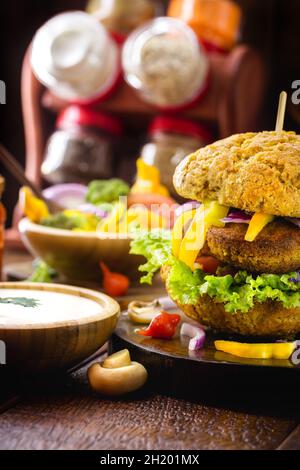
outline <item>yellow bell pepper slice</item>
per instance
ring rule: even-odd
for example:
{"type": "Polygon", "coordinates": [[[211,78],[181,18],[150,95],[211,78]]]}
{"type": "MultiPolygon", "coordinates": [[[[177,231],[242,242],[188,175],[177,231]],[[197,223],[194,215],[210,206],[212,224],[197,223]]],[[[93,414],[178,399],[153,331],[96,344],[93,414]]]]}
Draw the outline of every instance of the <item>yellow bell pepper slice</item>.
{"type": "Polygon", "coordinates": [[[27,218],[33,222],[38,223],[44,218],[49,216],[49,211],[46,203],[42,200],[36,197],[32,191],[29,187],[21,187],[19,194],[19,200],[20,208],[22,212],[27,218]]]}
{"type": "Polygon", "coordinates": [[[274,216],[266,214],[260,213],[255,213],[251,219],[248,229],[245,236],[245,240],[252,243],[265,226],[274,220],[274,216]]]}
{"type": "Polygon", "coordinates": [[[178,258],[186,264],[192,269],[194,269],[194,264],[199,252],[203,247],[205,243],[207,231],[211,226],[224,227],[224,223],[220,220],[228,215],[229,208],[221,205],[215,201],[205,201],[197,210],[193,220],[180,246],[179,254],[178,258]]]}
{"type": "Polygon", "coordinates": [[[157,194],[162,196],[169,197],[170,195],[169,191],[168,191],[167,187],[161,184],[154,188],[154,194],[157,194]]]}
{"type": "Polygon", "coordinates": [[[119,231],[119,224],[123,217],[125,216],[126,212],[126,208],[125,204],[121,203],[116,203],[111,213],[104,221],[99,223],[97,230],[108,233],[118,233],[119,231]]]}
{"type": "Polygon", "coordinates": [[[175,257],[178,257],[183,237],[183,232],[185,225],[191,221],[195,216],[196,212],[196,209],[192,209],[192,210],[184,212],[176,219],[172,232],[172,252],[175,257]]]}
{"type": "Polygon", "coordinates": [[[219,351],[225,352],[238,357],[254,359],[288,359],[297,347],[296,342],[278,343],[263,343],[251,344],[220,340],[215,342],[215,348],[219,351]]]}
{"type": "Polygon", "coordinates": [[[148,180],[154,183],[155,184],[159,184],[160,182],[160,173],[157,167],[156,166],[147,164],[142,158],[139,158],[136,163],[137,167],[137,179],[148,180]]]}
{"type": "Polygon", "coordinates": [[[169,196],[169,191],[165,186],[160,183],[161,179],[160,173],[157,167],[148,164],[144,162],[141,158],[137,160],[137,178],[135,183],[132,187],[130,193],[133,194],[158,194],[164,196],[169,196]]]}
{"type": "Polygon", "coordinates": [[[87,219],[88,219],[89,215],[74,209],[67,209],[63,211],[63,214],[67,217],[81,217],[87,219]]]}

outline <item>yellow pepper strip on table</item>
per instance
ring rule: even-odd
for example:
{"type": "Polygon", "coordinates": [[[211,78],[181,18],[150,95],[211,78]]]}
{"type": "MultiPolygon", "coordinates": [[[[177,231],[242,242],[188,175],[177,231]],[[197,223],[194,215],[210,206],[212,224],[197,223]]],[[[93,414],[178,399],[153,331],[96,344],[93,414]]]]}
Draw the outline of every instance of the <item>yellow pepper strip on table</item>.
{"type": "Polygon", "coordinates": [[[297,346],[296,342],[278,343],[262,343],[260,344],[242,343],[230,341],[225,341],[219,340],[214,343],[217,350],[230,354],[234,356],[252,359],[289,359],[289,358],[296,348],[297,346]]]}
{"type": "Polygon", "coordinates": [[[249,242],[250,242],[254,241],[258,234],[262,231],[264,227],[274,220],[274,216],[269,215],[267,214],[259,213],[255,213],[252,218],[249,224],[249,226],[245,236],[245,240],[249,242]]]}

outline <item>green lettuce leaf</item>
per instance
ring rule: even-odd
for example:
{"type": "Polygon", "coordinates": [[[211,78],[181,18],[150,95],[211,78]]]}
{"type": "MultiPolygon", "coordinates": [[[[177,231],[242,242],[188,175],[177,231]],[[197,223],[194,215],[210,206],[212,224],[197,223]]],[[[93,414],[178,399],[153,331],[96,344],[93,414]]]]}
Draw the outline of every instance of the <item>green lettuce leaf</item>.
{"type": "Polygon", "coordinates": [[[96,230],[98,224],[100,219],[95,216],[90,214],[80,213],[79,212],[71,215],[67,215],[61,212],[55,214],[51,214],[45,218],[43,218],[40,222],[41,225],[54,228],[58,228],[66,230],[80,229],[82,230],[91,231],[96,230]]]}
{"type": "Polygon", "coordinates": [[[128,196],[130,189],[129,185],[123,180],[115,178],[108,180],[95,180],[91,182],[88,186],[88,192],[87,190],[86,200],[91,203],[97,205],[104,203],[111,203],[118,200],[120,196],[128,196]]]}
{"type": "Polygon", "coordinates": [[[205,275],[199,268],[193,272],[191,270],[187,265],[178,260],[173,257],[171,261],[171,268],[170,273],[168,277],[168,287],[171,297],[182,304],[190,304],[195,305],[199,298],[200,294],[199,287],[203,284],[203,280],[205,275]]]}
{"type": "Polygon", "coordinates": [[[238,272],[236,276],[227,275],[220,277],[212,275],[206,275],[197,269],[194,273],[185,264],[177,259],[172,265],[168,279],[168,285],[173,299],[183,304],[195,304],[201,295],[207,295],[213,299],[218,303],[224,303],[225,311],[232,313],[240,312],[246,313],[253,307],[255,302],[262,303],[269,300],[282,302],[284,308],[291,308],[300,307],[300,284],[292,283],[289,279],[295,277],[296,273],[280,275],[272,275],[264,274],[260,275],[255,278],[251,275],[243,271],[238,272]],[[186,293],[190,291],[189,295],[186,293]]]}
{"type": "Polygon", "coordinates": [[[165,264],[172,258],[171,253],[171,232],[167,230],[158,229],[150,231],[136,231],[134,240],[131,243],[131,248],[130,253],[143,256],[147,259],[147,263],[139,267],[139,271],[148,273],[141,278],[141,283],[146,283],[151,284],[154,274],[165,264]]]}
{"type": "Polygon", "coordinates": [[[41,283],[49,283],[53,282],[53,280],[57,275],[56,271],[45,263],[44,261],[40,260],[36,260],[34,263],[34,271],[32,275],[27,279],[28,282],[41,283]]]}

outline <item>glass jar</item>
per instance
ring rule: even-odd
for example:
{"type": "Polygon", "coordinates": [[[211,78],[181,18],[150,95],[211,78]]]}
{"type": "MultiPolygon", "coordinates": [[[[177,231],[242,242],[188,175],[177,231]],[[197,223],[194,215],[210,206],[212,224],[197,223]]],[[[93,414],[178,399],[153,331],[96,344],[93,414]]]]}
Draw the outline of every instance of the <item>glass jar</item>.
{"type": "Polygon", "coordinates": [[[218,50],[222,52],[231,50],[237,42],[241,21],[241,7],[231,0],[171,0],[168,9],[168,16],[181,19],[191,27],[202,41],[208,50],[218,50]]]}
{"type": "Polygon", "coordinates": [[[155,8],[153,2],[149,0],[89,0],[87,8],[87,12],[93,15],[111,32],[118,42],[122,43],[128,34],[141,25],[155,16],[155,8]]]}
{"type": "Polygon", "coordinates": [[[123,67],[126,81],[137,90],[143,99],[153,105],[164,110],[177,110],[190,105],[202,97],[207,88],[209,67],[207,58],[194,32],[185,24],[181,21],[173,18],[161,17],[147,23],[132,33],[125,42],[123,50],[123,67]]]}
{"type": "Polygon", "coordinates": [[[57,96],[67,101],[86,104],[102,101],[112,93],[118,85],[121,79],[120,49],[103,26],[93,17],[83,12],[72,12],[57,15],[42,26],[35,35],[32,45],[31,61],[32,69],[39,80],[57,96]]]}
{"type": "Polygon", "coordinates": [[[59,115],[57,123],[57,128],[55,132],[50,138],[46,147],[45,159],[42,165],[42,173],[45,179],[52,184],[67,183],[80,183],[87,184],[93,179],[111,178],[113,166],[114,140],[122,134],[122,127],[117,119],[107,114],[76,105],[67,108],[59,115]]]}
{"type": "Polygon", "coordinates": [[[184,157],[209,144],[213,141],[213,137],[207,126],[189,120],[172,117],[159,116],[153,119],[149,127],[148,133],[150,141],[143,146],[141,153],[141,157],[147,164],[156,166],[159,169],[161,177],[161,183],[167,187],[171,195],[178,197],[173,185],[173,176],[176,166],[181,162],[184,157]]]}
{"type": "MultiPolygon", "coordinates": [[[[2,202],[0,200],[0,280],[2,280],[3,268],[4,243],[5,237],[5,231],[6,215],[6,210],[2,202]]],[[[0,178],[0,199],[2,196],[4,191],[5,183],[4,179],[1,175],[0,178]]]]}

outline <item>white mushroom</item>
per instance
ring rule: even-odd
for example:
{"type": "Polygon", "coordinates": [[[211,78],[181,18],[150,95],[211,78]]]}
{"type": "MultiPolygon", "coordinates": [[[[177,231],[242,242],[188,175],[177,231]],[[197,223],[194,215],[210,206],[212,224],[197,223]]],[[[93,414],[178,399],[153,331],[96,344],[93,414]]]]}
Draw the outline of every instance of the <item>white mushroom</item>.
{"type": "Polygon", "coordinates": [[[138,301],[134,301],[129,304],[128,309],[128,313],[129,317],[132,321],[136,323],[149,324],[155,316],[161,312],[162,308],[161,304],[160,304],[159,300],[155,299],[154,301],[150,302],[138,301]]]}
{"type": "Polygon", "coordinates": [[[116,396],[132,392],[142,387],[145,383],[148,377],[148,374],[145,368],[142,364],[135,362],[131,362],[128,350],[123,350],[107,358],[102,365],[98,363],[93,364],[88,370],[88,378],[91,388],[97,392],[105,395],[116,396]],[[130,362],[127,366],[128,358],[130,362]]]}

